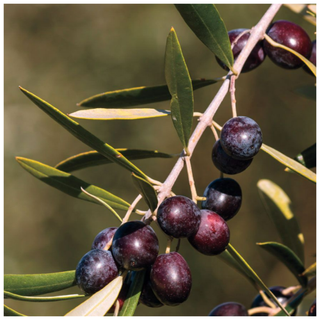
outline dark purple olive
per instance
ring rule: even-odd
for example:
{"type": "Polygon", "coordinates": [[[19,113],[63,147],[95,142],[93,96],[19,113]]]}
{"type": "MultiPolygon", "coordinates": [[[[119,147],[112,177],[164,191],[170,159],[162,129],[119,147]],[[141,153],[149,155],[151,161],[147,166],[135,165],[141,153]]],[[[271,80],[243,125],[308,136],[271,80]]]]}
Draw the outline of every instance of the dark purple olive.
{"type": "MultiPolygon", "coordinates": [[[[288,21],[282,20],[278,20],[273,23],[268,29],[266,33],[270,38],[276,42],[292,49],[300,54],[306,58],[309,58],[311,51],[311,47],[312,47],[310,38],[303,28],[296,24],[288,21]]],[[[268,43],[267,40],[264,40],[264,48],[265,52],[272,61],[279,66],[288,69],[295,69],[303,66],[303,61],[299,58],[293,54],[288,51],[281,48],[275,47],[268,43]]]]}
{"type": "Polygon", "coordinates": [[[76,282],[79,287],[83,291],[88,294],[92,294],[98,291],[104,287],[114,279],[118,276],[118,267],[110,251],[103,250],[99,249],[94,249],[85,254],[80,261],[77,266],[76,271],[76,282]]]}
{"type": "Polygon", "coordinates": [[[248,313],[246,309],[242,304],[235,302],[225,302],[227,303],[223,303],[215,307],[209,314],[209,316],[248,316],[248,313]]]}
{"type": "MultiPolygon", "coordinates": [[[[283,290],[287,289],[286,288],[281,286],[273,286],[275,287],[270,287],[269,290],[275,295],[278,300],[282,305],[286,303],[293,295],[293,293],[290,293],[286,295],[283,294],[283,290]]],[[[262,297],[259,293],[254,299],[254,300],[252,303],[251,308],[259,307],[263,306],[267,306],[262,297]]],[[[256,313],[253,315],[258,316],[268,316],[268,314],[263,312],[259,313],[256,313]]],[[[294,316],[296,313],[296,309],[292,315],[294,316]]],[[[272,298],[271,300],[275,305],[275,303],[272,298]]]]}
{"type": "Polygon", "coordinates": [[[151,269],[150,278],[152,289],[158,299],[165,305],[174,306],[178,305],[187,300],[191,290],[192,282],[191,272],[187,263],[183,257],[178,252],[171,252],[171,253],[159,255],[156,260],[151,269]]]}
{"type": "Polygon", "coordinates": [[[230,234],[228,226],[222,217],[216,213],[207,209],[203,209],[201,212],[201,220],[199,228],[196,234],[188,238],[189,242],[195,249],[203,254],[208,255],[216,255],[224,251],[228,244],[230,239],[230,234]]]}
{"type": "Polygon", "coordinates": [[[157,218],[158,223],[161,228],[166,234],[175,238],[188,237],[193,234],[197,232],[200,222],[200,210],[192,200],[184,196],[179,195],[168,198],[161,203],[158,209],[157,218]]]}
{"type": "Polygon", "coordinates": [[[159,248],[158,239],[153,229],[148,225],[141,221],[131,221],[121,225],[117,230],[113,238],[112,247],[111,246],[112,253],[115,259],[119,264],[121,266],[126,269],[137,271],[141,270],[153,264],[158,254],[159,248]]]}
{"type": "Polygon", "coordinates": [[[218,214],[226,221],[234,217],[240,209],[242,201],[242,192],[240,187],[238,183],[234,180],[230,178],[221,178],[213,181],[207,186],[204,192],[203,196],[206,197],[206,200],[202,202],[202,209],[207,209],[215,212],[218,214]]]}
{"type": "Polygon", "coordinates": [[[225,123],[221,131],[220,143],[224,151],[230,156],[235,159],[242,160],[248,160],[254,157],[259,151],[262,144],[262,134],[261,130],[259,126],[255,121],[248,117],[244,116],[239,116],[230,119],[225,123]]]}
{"type": "Polygon", "coordinates": [[[221,146],[220,139],[215,142],[215,143],[212,150],[212,159],[213,163],[218,170],[226,174],[232,175],[240,173],[247,169],[251,163],[253,159],[243,160],[238,160],[233,158],[226,153],[221,146]]]}
{"type": "Polygon", "coordinates": [[[108,228],[107,228],[98,233],[93,242],[92,245],[91,249],[104,249],[107,244],[113,237],[117,229],[116,227],[110,227],[108,228]]]}
{"type": "MultiPolygon", "coordinates": [[[[251,52],[242,69],[242,73],[250,71],[256,68],[264,61],[265,57],[263,46],[263,42],[259,41],[256,45],[251,52]]],[[[245,46],[250,36],[250,32],[247,32],[240,37],[234,45],[232,50],[235,61],[245,46]]],[[[248,29],[235,29],[228,32],[229,38],[231,45],[241,33],[248,29]]],[[[220,66],[226,70],[230,70],[228,68],[220,59],[216,58],[220,66]]]]}

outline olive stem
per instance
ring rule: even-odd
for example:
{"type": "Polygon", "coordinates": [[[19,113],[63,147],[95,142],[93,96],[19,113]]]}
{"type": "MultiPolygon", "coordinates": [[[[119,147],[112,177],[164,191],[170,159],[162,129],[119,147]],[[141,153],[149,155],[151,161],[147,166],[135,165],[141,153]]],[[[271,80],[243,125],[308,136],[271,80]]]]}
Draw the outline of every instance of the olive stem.
{"type": "Polygon", "coordinates": [[[263,300],[269,307],[273,309],[277,308],[276,306],[268,297],[264,292],[263,290],[259,290],[259,292],[263,300]]]}
{"type": "Polygon", "coordinates": [[[122,221],[122,224],[126,223],[129,219],[131,214],[138,202],[142,199],[142,195],[140,193],[136,198],[131,204],[129,207],[127,212],[125,216],[122,221]]]}
{"type": "MultiPolygon", "coordinates": [[[[230,71],[221,86],[218,92],[201,117],[189,140],[188,149],[191,157],[198,142],[206,128],[212,124],[212,120],[215,114],[228,92],[230,81],[230,76],[232,75],[232,71],[230,71]]],[[[233,67],[237,74],[240,74],[242,67],[249,56],[252,50],[255,46],[264,36],[266,30],[281,6],[281,4],[272,4],[260,20],[256,26],[252,28],[250,37],[238,57],[233,67]]],[[[158,195],[159,203],[161,203],[164,199],[170,195],[171,190],[182,170],[184,165],[184,153],[182,153],[161,187],[160,192],[158,195]]]]}
{"type": "Polygon", "coordinates": [[[166,254],[170,253],[171,248],[171,244],[173,239],[172,237],[169,237],[167,241],[167,244],[165,252],[166,254]]]}
{"type": "Polygon", "coordinates": [[[263,306],[254,308],[248,310],[248,315],[250,316],[254,315],[258,313],[267,313],[269,315],[271,314],[273,309],[269,307],[263,306]]]}
{"type": "Polygon", "coordinates": [[[176,248],[176,252],[178,252],[179,251],[181,239],[179,237],[178,242],[176,248]]]}
{"type": "Polygon", "coordinates": [[[244,34],[249,33],[252,31],[248,29],[246,30],[245,30],[239,34],[231,44],[231,51],[234,47],[234,46],[244,34]]]}
{"type": "Polygon", "coordinates": [[[213,133],[214,137],[216,141],[219,140],[219,137],[216,129],[213,124],[210,126],[210,127],[213,133]]]}
{"type": "Polygon", "coordinates": [[[236,76],[234,75],[231,76],[230,87],[230,91],[231,101],[232,113],[233,117],[237,117],[236,101],[235,92],[236,91],[235,84],[236,76]]]}
{"type": "Polygon", "coordinates": [[[283,295],[288,295],[292,293],[292,292],[296,290],[301,289],[301,286],[299,285],[297,286],[292,286],[284,289],[282,292],[283,295]]]}
{"type": "Polygon", "coordinates": [[[183,159],[185,159],[187,172],[189,180],[190,189],[191,191],[192,199],[196,204],[197,202],[197,198],[198,198],[196,189],[194,180],[192,168],[190,158],[191,157],[187,156],[183,159]]]}

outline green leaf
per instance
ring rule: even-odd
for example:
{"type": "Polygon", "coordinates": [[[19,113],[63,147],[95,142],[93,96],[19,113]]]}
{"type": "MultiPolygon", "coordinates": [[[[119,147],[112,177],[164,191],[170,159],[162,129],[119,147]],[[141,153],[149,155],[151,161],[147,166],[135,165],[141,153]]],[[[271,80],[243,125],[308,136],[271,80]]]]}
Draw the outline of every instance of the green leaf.
{"type": "Polygon", "coordinates": [[[71,287],[75,285],[75,270],[71,270],[73,271],[68,271],[55,273],[35,274],[4,274],[4,290],[17,294],[22,295],[38,295],[42,294],[49,293],[61,290],[71,287]]]}
{"type": "Polygon", "coordinates": [[[266,242],[262,243],[257,243],[260,247],[264,249],[273,255],[286,265],[287,267],[292,273],[303,287],[306,287],[308,281],[307,277],[301,275],[305,270],[305,268],[303,264],[296,254],[288,247],[282,244],[275,242],[266,242]]]}
{"type": "Polygon", "coordinates": [[[216,7],[211,4],[175,4],[177,9],[186,23],[199,39],[231,70],[234,62],[231,46],[227,30],[225,25],[216,7]]]}
{"type": "Polygon", "coordinates": [[[123,276],[119,276],[113,280],[107,285],[103,288],[94,294],[89,298],[66,314],[64,316],[104,316],[113,305],[117,298],[119,294],[122,287],[123,281],[123,276]]]}
{"type": "MultiPolygon", "coordinates": [[[[167,85],[159,85],[161,86],[145,87],[146,86],[119,90],[107,92],[92,96],[78,103],[78,106],[92,108],[128,108],[136,106],[170,100],[171,98],[167,85]]],[[[200,80],[192,80],[193,90],[199,89],[215,83],[221,79],[213,80],[200,79],[200,80]]]]}
{"type": "Polygon", "coordinates": [[[316,183],[316,174],[307,168],[296,161],[286,156],[280,152],[264,144],[262,144],[261,149],[262,150],[284,165],[300,175],[301,175],[311,181],[316,183]]]}
{"type": "Polygon", "coordinates": [[[316,86],[314,85],[304,85],[306,86],[301,86],[294,89],[293,88],[293,92],[301,96],[313,101],[316,101],[316,86]]]}
{"type": "MultiPolygon", "coordinates": [[[[112,162],[97,152],[95,151],[89,151],[87,152],[81,153],[68,158],[62,161],[55,166],[58,169],[67,172],[69,172],[86,168],[99,165],[108,164],[112,163],[112,162]]],[[[116,149],[129,160],[133,160],[153,158],[171,158],[174,156],[172,155],[160,152],[156,150],[151,150],[129,149],[125,149],[116,149]]]]}
{"type": "Polygon", "coordinates": [[[232,267],[245,277],[251,284],[255,285],[256,281],[255,280],[252,276],[251,272],[248,272],[247,269],[243,269],[240,264],[236,261],[230,253],[230,252],[226,250],[216,256],[222,260],[230,266],[232,267]]]}
{"type": "Polygon", "coordinates": [[[117,209],[126,210],[129,208],[130,204],[118,197],[110,193],[105,190],[94,185],[92,185],[70,174],[54,168],[37,161],[25,158],[19,157],[15,157],[18,162],[24,169],[37,178],[47,184],[71,196],[98,204],[101,204],[81,191],[81,187],[90,193],[106,202],[113,208],[117,209]]]}
{"type": "Polygon", "coordinates": [[[157,193],[156,192],[152,185],[147,181],[139,177],[133,173],[132,176],[134,183],[145,201],[153,213],[157,207],[158,203],[157,193]]]}
{"type": "Polygon", "coordinates": [[[142,287],[144,283],[145,276],[146,270],[141,270],[143,271],[135,272],[134,274],[134,278],[131,284],[128,292],[127,297],[119,314],[119,316],[133,316],[139,301],[140,296],[142,287]]]}
{"type": "Polygon", "coordinates": [[[316,262],[314,263],[305,270],[302,274],[302,276],[310,277],[311,276],[315,276],[316,274],[316,266],[317,266],[316,262]]]}
{"type": "Polygon", "coordinates": [[[82,298],[86,296],[82,294],[78,294],[62,295],[49,297],[49,296],[42,297],[28,296],[19,295],[6,291],[4,291],[4,298],[10,298],[16,300],[26,301],[33,302],[48,302],[57,301],[70,300],[80,298],[82,298]]]}
{"type": "Polygon", "coordinates": [[[191,134],[192,123],[193,119],[193,92],[191,80],[189,74],[175,30],[172,28],[167,38],[165,58],[165,76],[171,97],[171,117],[176,130],[185,150],[187,151],[188,142],[191,134]]]}
{"type": "Polygon", "coordinates": [[[264,283],[256,273],[246,261],[237,251],[229,242],[227,249],[226,249],[241,266],[247,272],[251,274],[252,278],[254,278],[256,283],[262,288],[264,289],[269,296],[269,297],[273,299],[278,306],[283,310],[284,310],[284,308],[275,296],[264,283]]]}
{"type": "Polygon", "coordinates": [[[296,160],[304,166],[308,168],[312,168],[316,167],[316,143],[311,146],[303,151],[294,158],[296,160]]]}
{"type": "Polygon", "coordinates": [[[68,115],[74,118],[93,120],[129,120],[146,119],[151,118],[162,117],[170,115],[170,111],[153,109],[146,108],[138,109],[114,109],[96,108],[98,109],[93,109],[79,110],[68,115]]]}
{"type": "Polygon", "coordinates": [[[268,213],[271,219],[274,223],[280,237],[285,245],[295,252],[302,262],[304,261],[304,239],[303,235],[300,230],[298,222],[293,212],[291,211],[290,206],[291,202],[290,199],[284,191],[280,187],[270,180],[263,179],[259,180],[257,185],[262,201],[265,206],[268,213]]]}
{"type": "Polygon", "coordinates": [[[23,314],[18,312],[15,310],[5,305],[4,306],[4,316],[27,316],[23,314]]]}
{"type": "Polygon", "coordinates": [[[311,71],[316,77],[316,66],[312,64],[309,60],[297,52],[288,47],[283,45],[276,42],[271,38],[267,35],[265,33],[265,40],[273,46],[276,47],[283,49],[293,54],[302,60],[305,64],[311,71]]]}
{"type": "Polygon", "coordinates": [[[144,178],[147,178],[145,174],[127,159],[120,153],[111,146],[105,143],[101,140],[85,129],[72,119],[63,113],[59,110],[40,98],[28,91],[20,87],[21,91],[33,102],[41,109],[68,131],[81,141],[86,144],[90,147],[97,151],[111,161],[117,163],[131,172],[134,172],[138,175],[144,178]]]}

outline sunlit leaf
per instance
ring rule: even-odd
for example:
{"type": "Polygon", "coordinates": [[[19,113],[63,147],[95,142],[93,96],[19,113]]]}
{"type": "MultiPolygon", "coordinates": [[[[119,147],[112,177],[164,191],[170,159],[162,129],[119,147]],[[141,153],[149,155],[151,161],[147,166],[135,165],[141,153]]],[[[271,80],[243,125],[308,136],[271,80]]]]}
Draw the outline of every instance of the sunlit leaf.
{"type": "Polygon", "coordinates": [[[303,235],[300,230],[298,222],[293,212],[291,211],[290,206],[291,202],[290,199],[284,191],[280,187],[270,180],[263,179],[259,180],[257,185],[262,201],[265,206],[268,213],[271,219],[274,223],[279,235],[282,240],[283,244],[289,247],[300,259],[303,264],[304,260],[304,239],[303,235]]]}
{"type": "Polygon", "coordinates": [[[145,270],[137,272],[134,273],[134,278],[131,284],[128,292],[127,297],[119,314],[119,316],[133,316],[139,301],[139,299],[144,282],[145,274],[145,270]]]}
{"type": "Polygon", "coordinates": [[[42,110],[68,131],[81,141],[86,144],[90,147],[97,151],[111,161],[117,163],[131,172],[135,172],[136,174],[144,178],[147,178],[145,174],[115,149],[101,140],[85,129],[81,126],[75,121],[63,113],[59,110],[40,98],[28,91],[20,87],[21,91],[33,102],[42,110]]]}
{"type": "Polygon", "coordinates": [[[27,316],[23,314],[5,305],[4,306],[4,316],[27,316]]]}
{"type": "Polygon", "coordinates": [[[68,115],[74,118],[93,120],[129,120],[146,119],[151,118],[162,117],[170,115],[170,112],[165,110],[161,110],[145,108],[137,109],[116,109],[96,108],[98,109],[93,109],[79,110],[68,115]]]}
{"type": "Polygon", "coordinates": [[[216,7],[212,4],[177,4],[175,5],[182,17],[190,28],[201,41],[231,70],[234,62],[234,61],[229,38],[226,27],[216,7]]]}
{"type": "MultiPolygon", "coordinates": [[[[169,91],[167,85],[159,85],[161,86],[147,87],[138,87],[112,91],[107,92],[95,95],[84,100],[77,104],[79,106],[91,108],[128,108],[136,106],[170,100],[171,96],[169,91]]],[[[199,89],[215,83],[221,79],[214,80],[214,79],[205,80],[207,79],[201,79],[199,80],[192,80],[193,90],[199,89]]]]}
{"type": "Polygon", "coordinates": [[[280,48],[285,50],[293,54],[302,60],[308,67],[315,76],[316,76],[316,66],[312,64],[309,60],[297,52],[288,47],[283,45],[276,42],[267,35],[265,33],[265,38],[272,46],[280,48]]]}
{"type": "Polygon", "coordinates": [[[317,265],[316,262],[314,263],[305,270],[302,274],[302,276],[310,277],[311,276],[315,276],[316,274],[316,269],[317,265]]]}
{"type": "Polygon", "coordinates": [[[280,152],[264,144],[262,144],[261,149],[262,150],[267,153],[279,162],[281,163],[295,172],[311,181],[316,183],[316,174],[310,170],[293,159],[290,158],[286,156],[280,152]]]}
{"type": "MultiPolygon", "coordinates": [[[[62,161],[55,166],[58,169],[66,172],[70,172],[82,169],[99,165],[108,164],[112,163],[112,162],[97,152],[95,151],[89,151],[87,152],[81,153],[68,158],[62,161]]],[[[156,150],[127,149],[121,148],[123,149],[116,149],[129,160],[133,160],[153,158],[171,158],[174,156],[172,155],[160,152],[156,150]]]]}
{"type": "Polygon", "coordinates": [[[314,85],[303,85],[305,86],[300,86],[294,89],[293,88],[293,92],[301,96],[313,101],[316,101],[316,86],[314,85]]]}
{"type": "Polygon", "coordinates": [[[61,290],[71,287],[75,285],[75,270],[69,271],[55,273],[33,274],[4,274],[4,290],[17,294],[22,295],[38,295],[42,294],[49,293],[61,290]]]}
{"type": "Polygon", "coordinates": [[[123,282],[123,276],[119,276],[102,289],[94,294],[89,298],[66,314],[64,316],[104,316],[113,305],[117,298],[120,292],[123,282]]]}
{"type": "Polygon", "coordinates": [[[155,190],[151,184],[147,181],[137,176],[133,173],[132,176],[134,183],[145,201],[152,212],[157,208],[158,202],[157,194],[155,190]]]}
{"type": "Polygon", "coordinates": [[[42,297],[34,296],[28,296],[18,295],[4,290],[4,299],[8,298],[16,300],[26,301],[33,302],[49,302],[56,301],[69,300],[86,297],[82,294],[58,295],[60,296],[46,296],[42,297]]]}
{"type": "Polygon", "coordinates": [[[247,273],[251,274],[251,276],[260,287],[265,290],[269,297],[274,300],[274,301],[285,313],[284,308],[275,296],[269,289],[267,286],[260,278],[247,262],[237,251],[229,242],[227,249],[226,249],[232,256],[240,265],[246,272],[247,273]]]}
{"type": "Polygon", "coordinates": [[[171,116],[174,126],[185,149],[187,150],[188,143],[191,133],[193,117],[193,92],[192,85],[188,69],[183,56],[180,44],[177,37],[175,30],[172,28],[167,38],[165,57],[165,76],[171,97],[171,116]]]}
{"type": "Polygon", "coordinates": [[[288,247],[282,244],[275,242],[265,242],[263,243],[257,243],[260,247],[264,249],[273,255],[283,263],[287,266],[287,267],[292,273],[303,287],[307,286],[308,281],[307,277],[300,275],[304,272],[305,268],[303,264],[296,254],[288,247]]]}
{"type": "Polygon", "coordinates": [[[16,159],[21,166],[27,171],[34,176],[43,182],[71,196],[98,204],[101,204],[81,191],[81,187],[90,193],[106,202],[113,208],[117,209],[126,210],[129,208],[130,204],[120,198],[105,190],[94,185],[92,185],[70,174],[49,166],[37,161],[25,158],[20,157],[16,157],[16,159]]]}

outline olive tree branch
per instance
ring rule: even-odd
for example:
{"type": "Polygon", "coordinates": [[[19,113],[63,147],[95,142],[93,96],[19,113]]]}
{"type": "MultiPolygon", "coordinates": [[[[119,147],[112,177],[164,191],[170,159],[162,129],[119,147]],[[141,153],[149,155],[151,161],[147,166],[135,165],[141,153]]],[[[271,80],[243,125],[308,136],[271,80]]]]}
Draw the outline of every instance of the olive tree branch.
{"type": "MultiPolygon", "coordinates": [[[[265,31],[280,8],[282,4],[272,4],[255,27],[251,28],[251,34],[245,46],[239,55],[233,67],[236,74],[239,75],[246,60],[257,43],[264,38],[265,31]]],[[[212,120],[215,114],[228,92],[230,83],[230,77],[234,74],[230,71],[227,76],[216,95],[204,113],[199,120],[199,122],[189,140],[188,149],[191,157],[196,146],[203,133],[207,127],[212,125],[212,120]]],[[[165,181],[159,190],[158,198],[160,204],[165,198],[169,196],[173,186],[184,166],[184,153],[182,153],[165,181]]],[[[148,213],[146,217],[147,220],[149,218],[148,213]]]]}

